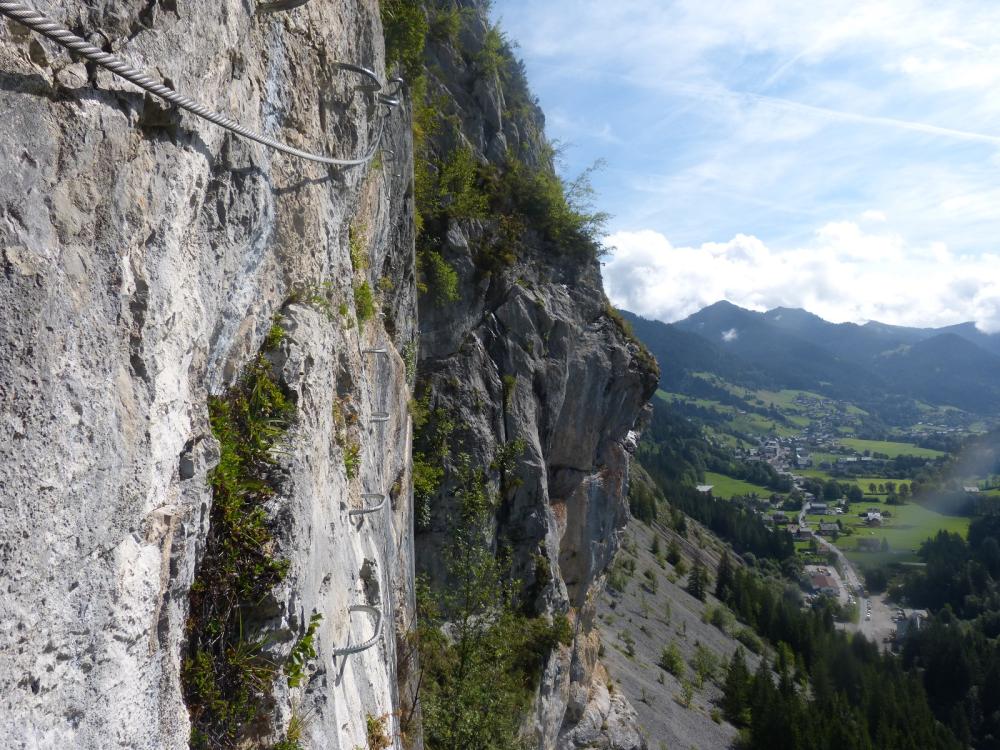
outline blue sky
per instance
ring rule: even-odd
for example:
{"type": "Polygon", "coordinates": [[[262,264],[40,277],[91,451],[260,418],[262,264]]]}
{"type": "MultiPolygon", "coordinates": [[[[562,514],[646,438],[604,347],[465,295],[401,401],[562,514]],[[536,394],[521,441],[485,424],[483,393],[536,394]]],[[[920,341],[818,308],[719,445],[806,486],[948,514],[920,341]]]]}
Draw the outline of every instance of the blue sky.
{"type": "Polygon", "coordinates": [[[584,0],[495,0],[493,12],[525,61],[532,86],[546,112],[548,136],[566,144],[564,171],[572,177],[600,157],[608,164],[594,179],[602,207],[613,214],[608,242],[617,248],[605,267],[606,289],[615,304],[651,316],[673,321],[721,298],[759,310],[778,305],[802,306],[833,320],[878,320],[909,325],[942,325],[972,319],[986,330],[1000,331],[1000,3],[984,0],[833,0],[824,4],[790,0],[619,0],[613,3],[584,0]]]}

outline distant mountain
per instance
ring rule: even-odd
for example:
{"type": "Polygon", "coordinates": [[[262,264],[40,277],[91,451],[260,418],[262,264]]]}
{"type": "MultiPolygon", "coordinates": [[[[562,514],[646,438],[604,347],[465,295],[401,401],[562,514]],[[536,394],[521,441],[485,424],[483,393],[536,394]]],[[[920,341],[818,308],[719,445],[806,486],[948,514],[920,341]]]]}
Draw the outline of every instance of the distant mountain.
{"type": "Polygon", "coordinates": [[[997,356],[1000,356],[1000,334],[986,334],[982,332],[971,322],[968,322],[940,329],[936,332],[943,333],[954,333],[969,342],[997,356]]]}
{"type": "Polygon", "coordinates": [[[892,326],[870,325],[863,326],[852,323],[834,324],[806,311],[795,308],[776,308],[761,315],[772,325],[819,345],[844,359],[863,365],[879,353],[896,348],[902,343],[914,343],[929,337],[933,332],[925,333],[916,329],[898,329],[892,326]]]}
{"type": "MultiPolygon", "coordinates": [[[[800,314],[795,316],[802,325],[792,325],[800,333],[792,333],[783,326],[768,320],[767,313],[752,312],[726,302],[719,302],[675,324],[678,328],[702,336],[728,352],[738,356],[784,387],[816,391],[842,397],[853,397],[859,392],[881,392],[884,386],[875,374],[824,346],[826,342],[819,325],[800,314]],[[803,337],[800,332],[810,329],[803,337]]],[[[817,318],[825,327],[834,325],[817,318]]]]}
{"type": "Polygon", "coordinates": [[[988,352],[955,333],[950,332],[937,335],[911,345],[906,344],[873,359],[873,369],[900,391],[932,403],[953,405],[971,412],[1000,412],[1000,357],[988,352]]]}
{"type": "Polygon", "coordinates": [[[967,322],[937,329],[929,328],[913,328],[889,325],[873,321],[868,323],[863,327],[880,333],[901,343],[915,343],[942,334],[954,334],[988,352],[1000,357],[1000,334],[986,334],[979,330],[973,322],[967,322]]]}
{"type": "Polygon", "coordinates": [[[718,302],[674,324],[650,321],[626,312],[637,334],[660,361],[663,372],[661,382],[664,389],[690,393],[689,386],[703,391],[705,385],[691,374],[708,371],[733,384],[749,387],[792,388],[813,391],[876,407],[883,403],[898,404],[900,398],[916,399],[937,405],[952,405],[975,413],[1000,414],[1000,335],[984,335],[971,323],[940,329],[909,328],[873,322],[864,325],[832,323],[800,308],[776,308],[763,313],[747,310],[727,302],[718,302]]]}
{"type": "Polygon", "coordinates": [[[719,376],[728,382],[747,387],[769,387],[777,384],[743,359],[723,349],[715,343],[699,335],[683,330],[677,326],[643,318],[623,310],[622,315],[629,321],[638,337],[658,360],[661,370],[661,387],[669,391],[681,390],[693,373],[708,372],[719,376]]]}

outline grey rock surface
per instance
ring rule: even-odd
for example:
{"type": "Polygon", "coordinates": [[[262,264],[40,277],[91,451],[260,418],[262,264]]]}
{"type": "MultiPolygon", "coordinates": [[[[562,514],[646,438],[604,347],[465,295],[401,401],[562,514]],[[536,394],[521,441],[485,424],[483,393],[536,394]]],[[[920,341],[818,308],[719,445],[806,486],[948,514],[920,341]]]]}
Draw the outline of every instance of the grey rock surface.
{"type": "MultiPolygon", "coordinates": [[[[179,113],[16,25],[0,20],[0,392],[0,745],[6,748],[187,748],[188,720],[178,676],[184,652],[187,594],[203,547],[211,495],[207,477],[219,453],[207,421],[207,399],[232,383],[259,347],[278,311],[287,331],[281,374],[299,403],[299,418],[282,452],[283,486],[271,512],[291,572],[276,593],[275,649],[288,651],[315,611],[323,614],[316,659],[305,684],[295,690],[276,680],[275,740],[294,711],[307,717],[306,734],[313,746],[348,749],[364,743],[366,716],[392,715],[397,709],[395,638],[412,621],[412,515],[409,475],[408,387],[402,353],[415,339],[411,175],[407,158],[379,169],[330,170],[252,145],[188,114],[179,113]],[[375,560],[387,622],[377,647],[359,656],[333,659],[333,648],[368,637],[374,624],[346,610],[370,595],[360,577],[365,559],[375,560]],[[363,447],[359,478],[347,479],[332,414],[335,399],[350,405],[359,420],[355,437],[363,447]],[[336,311],[342,302],[354,319],[352,286],[364,276],[380,293],[381,316],[359,328],[336,311]],[[347,242],[352,222],[370,253],[369,269],[352,273],[347,242]],[[382,514],[352,518],[367,490],[393,494],[382,514]],[[296,289],[318,289],[319,308],[285,303],[296,289]],[[370,414],[385,409],[391,416],[387,424],[369,424],[370,414]],[[386,346],[387,357],[363,354],[372,346],[386,346]]],[[[301,148],[348,156],[363,152],[374,131],[356,81],[332,65],[339,59],[384,69],[377,2],[317,2],[291,12],[257,16],[251,2],[39,1],[38,8],[214,109],[301,148]]],[[[410,154],[408,113],[395,113],[387,137],[398,155],[410,154]]]]}

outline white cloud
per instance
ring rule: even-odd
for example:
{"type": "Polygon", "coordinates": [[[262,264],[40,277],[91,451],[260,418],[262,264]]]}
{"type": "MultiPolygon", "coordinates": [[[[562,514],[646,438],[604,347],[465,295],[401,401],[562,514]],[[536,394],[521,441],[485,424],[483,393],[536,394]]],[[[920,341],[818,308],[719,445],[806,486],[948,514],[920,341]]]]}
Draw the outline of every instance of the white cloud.
{"type": "MultiPolygon", "coordinates": [[[[1000,255],[961,256],[953,254],[942,243],[912,244],[894,232],[870,233],[851,222],[834,222],[820,227],[806,245],[784,249],[771,248],[754,236],[738,235],[726,242],[702,244],[696,247],[674,246],[664,235],[652,230],[620,232],[606,239],[614,250],[604,269],[605,287],[613,304],[643,315],[667,321],[679,320],[722,298],[749,309],[764,310],[778,306],[801,307],[834,322],[876,320],[897,325],[938,326],[973,320],[985,332],[1000,332],[1000,255]]],[[[739,332],[727,331],[723,339],[735,338],[739,332]]]]}
{"type": "Polygon", "coordinates": [[[736,340],[739,336],[738,330],[734,328],[730,328],[722,333],[722,339],[726,342],[730,342],[736,340]]]}
{"type": "Polygon", "coordinates": [[[782,305],[803,307],[833,320],[876,319],[898,324],[939,325],[974,319],[985,330],[1000,331],[1000,184],[996,178],[1000,163],[1000,41],[1000,4],[992,0],[850,0],[809,4],[796,0],[748,0],[723,4],[692,0],[549,0],[500,0],[492,5],[525,54],[531,79],[549,112],[550,134],[574,143],[572,175],[600,156],[608,158],[609,169],[595,179],[603,208],[614,214],[612,243],[620,248],[606,268],[606,287],[617,305],[670,321],[723,298],[756,310],[782,305]]]}

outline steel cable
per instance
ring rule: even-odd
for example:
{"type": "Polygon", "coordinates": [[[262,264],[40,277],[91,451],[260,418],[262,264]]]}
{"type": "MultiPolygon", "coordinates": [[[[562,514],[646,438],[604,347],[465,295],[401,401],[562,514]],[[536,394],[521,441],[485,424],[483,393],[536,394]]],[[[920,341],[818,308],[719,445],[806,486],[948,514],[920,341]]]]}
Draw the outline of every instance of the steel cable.
{"type": "MultiPolygon", "coordinates": [[[[289,155],[333,166],[346,167],[363,165],[373,158],[379,146],[384,126],[384,116],[379,118],[378,131],[370,149],[363,157],[356,159],[338,159],[310,153],[257,133],[154,80],[140,70],[133,67],[118,57],[103,51],[23,3],[0,0],[0,13],[43,35],[64,47],[77,53],[160,98],[241,136],[289,155]]],[[[377,76],[369,70],[341,63],[341,67],[372,77],[378,82],[377,76]]],[[[399,100],[379,94],[376,100],[387,107],[387,112],[399,100]]]]}

